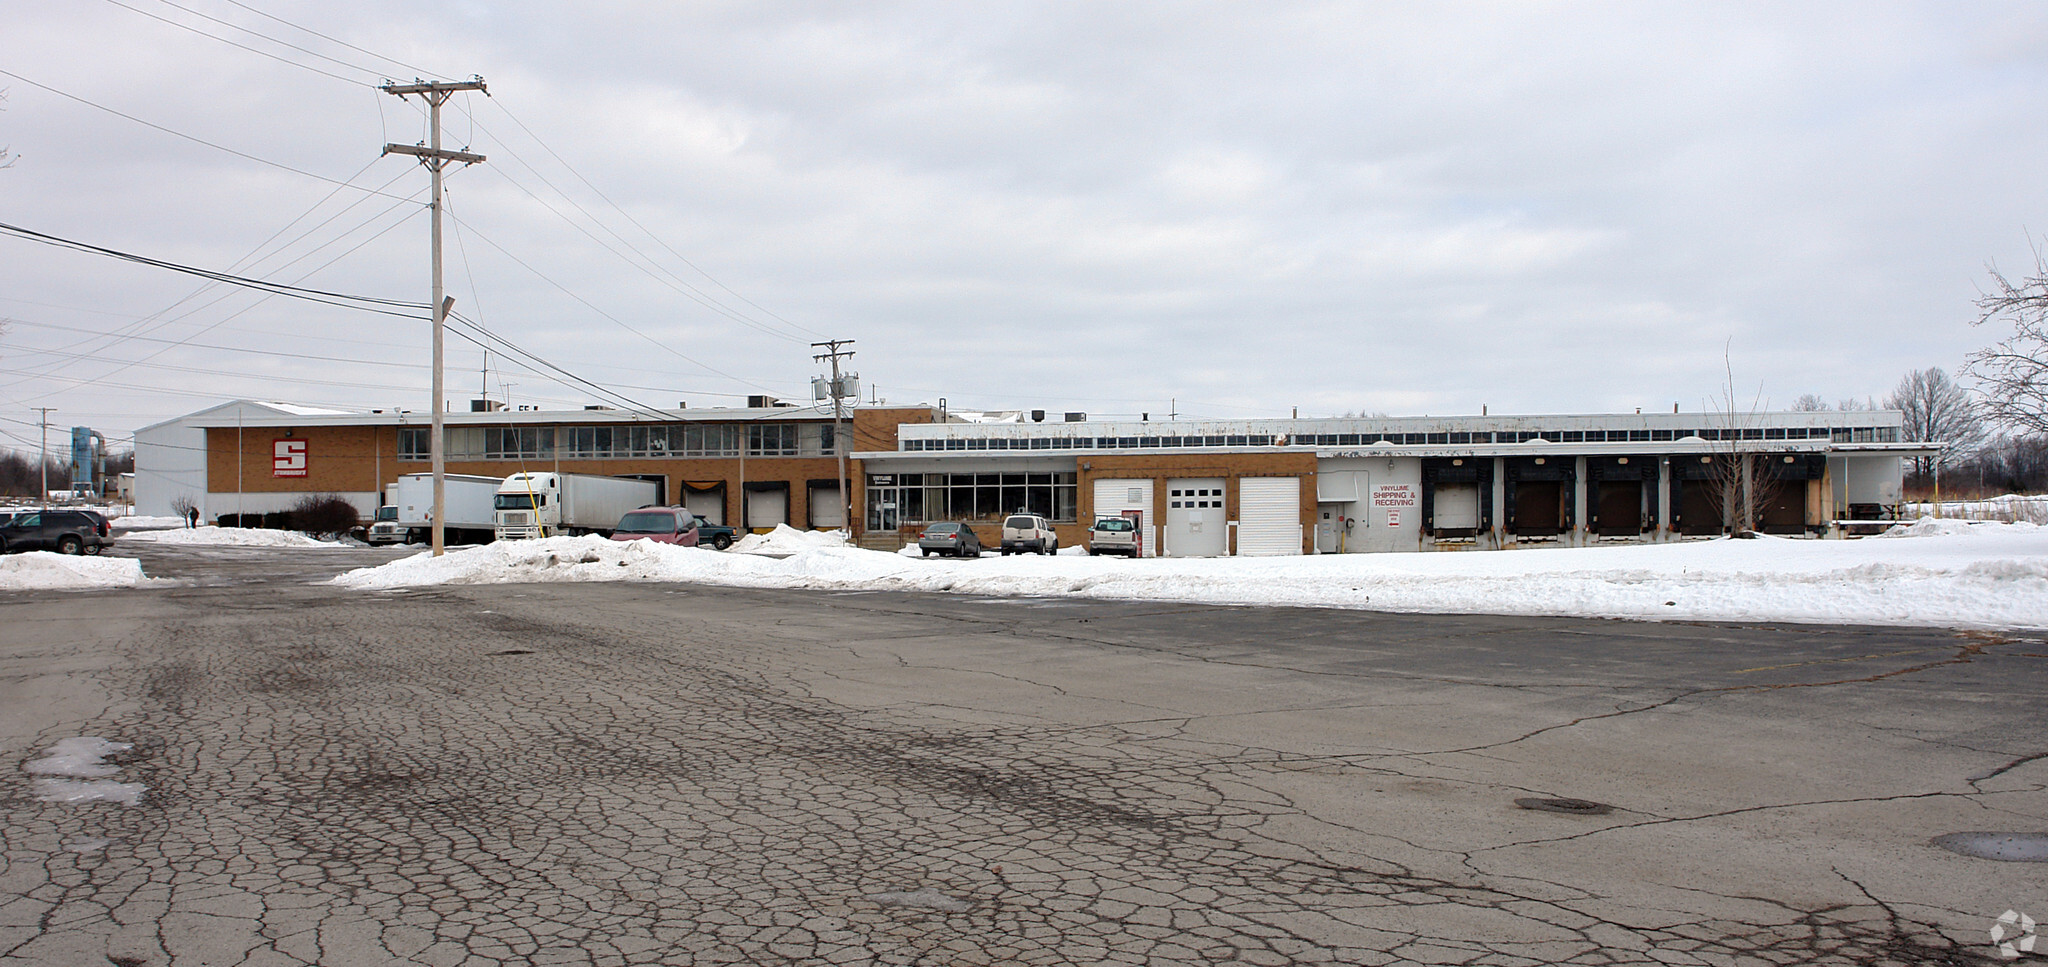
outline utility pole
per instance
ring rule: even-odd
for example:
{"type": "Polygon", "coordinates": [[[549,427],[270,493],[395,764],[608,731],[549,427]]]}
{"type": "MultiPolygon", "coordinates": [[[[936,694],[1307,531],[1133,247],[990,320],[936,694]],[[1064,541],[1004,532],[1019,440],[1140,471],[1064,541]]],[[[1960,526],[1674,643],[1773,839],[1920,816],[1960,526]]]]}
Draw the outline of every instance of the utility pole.
{"type": "Polygon", "coordinates": [[[469,165],[485,161],[484,155],[442,149],[441,108],[454,93],[466,91],[488,92],[480,76],[467,81],[441,82],[385,83],[380,89],[395,96],[420,95],[430,108],[430,146],[385,144],[383,154],[399,153],[416,157],[431,172],[432,192],[431,208],[432,340],[432,394],[430,448],[432,477],[431,544],[433,557],[445,554],[445,450],[444,327],[453,299],[444,295],[442,251],[443,169],[450,160],[469,165]]]}
{"type": "Polygon", "coordinates": [[[40,456],[39,460],[41,476],[41,488],[37,503],[47,509],[48,491],[47,482],[48,470],[47,445],[48,413],[53,411],[55,407],[39,407],[35,409],[41,414],[39,422],[40,432],[40,456]]]}
{"type": "Polygon", "coordinates": [[[834,407],[834,446],[838,459],[838,481],[842,510],[842,525],[850,539],[855,533],[851,505],[851,496],[847,476],[847,442],[845,434],[843,401],[846,396],[840,370],[840,359],[853,356],[853,350],[841,350],[842,346],[851,345],[855,340],[829,340],[812,343],[813,348],[826,348],[826,352],[814,356],[814,360],[822,361],[829,359],[832,367],[832,375],[829,387],[834,407]]]}

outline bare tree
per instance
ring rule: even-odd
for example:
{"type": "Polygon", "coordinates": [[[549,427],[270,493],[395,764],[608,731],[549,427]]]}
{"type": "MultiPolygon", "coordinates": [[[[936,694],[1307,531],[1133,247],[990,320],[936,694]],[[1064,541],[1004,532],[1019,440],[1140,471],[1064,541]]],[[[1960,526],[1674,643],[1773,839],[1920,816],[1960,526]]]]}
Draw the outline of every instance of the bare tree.
{"type": "Polygon", "coordinates": [[[1913,474],[1923,480],[1932,477],[1937,469],[1974,450],[1984,442],[1987,430],[1971,395],[1938,366],[1908,373],[1884,401],[1885,408],[1900,410],[1904,414],[1903,435],[1906,441],[1943,443],[1948,445],[1944,452],[1935,456],[1913,458],[1913,474]]]}
{"type": "Polygon", "coordinates": [[[2034,274],[2015,282],[1993,267],[1989,268],[1994,290],[1975,301],[1980,313],[1975,325],[1996,322],[2011,324],[2011,334],[1993,345],[1972,354],[1963,373],[1979,382],[1984,414],[1998,423],[2036,433],[2048,432],[2048,262],[2037,248],[2034,274]]]}
{"type": "Polygon", "coordinates": [[[1714,440],[1709,461],[1710,485],[1721,507],[1723,532],[1748,537],[1760,529],[1764,512],[1783,484],[1770,470],[1764,448],[1762,422],[1760,418],[1762,395],[1761,386],[1745,412],[1738,399],[1728,354],[1724,351],[1726,379],[1719,400],[1709,400],[1709,408],[1718,413],[1720,426],[1710,429],[1714,440]]]}
{"type": "Polygon", "coordinates": [[[171,501],[170,506],[176,516],[182,520],[188,528],[195,527],[197,522],[196,505],[192,498],[188,495],[181,494],[171,501]]]}
{"type": "Polygon", "coordinates": [[[1791,409],[1796,412],[1813,412],[1826,411],[1832,408],[1819,394],[1805,393],[1796,398],[1791,409]]]}

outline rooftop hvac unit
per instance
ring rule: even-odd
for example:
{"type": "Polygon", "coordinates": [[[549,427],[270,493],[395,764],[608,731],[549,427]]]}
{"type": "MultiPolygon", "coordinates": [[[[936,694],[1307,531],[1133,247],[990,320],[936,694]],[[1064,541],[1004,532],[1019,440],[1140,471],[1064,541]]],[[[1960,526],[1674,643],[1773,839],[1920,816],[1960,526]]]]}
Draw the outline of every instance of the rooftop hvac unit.
{"type": "Polygon", "coordinates": [[[1084,422],[1088,419],[1086,412],[1066,412],[1064,415],[1065,422],[1073,423],[1084,422]]]}
{"type": "Polygon", "coordinates": [[[1047,413],[1041,409],[1035,409],[1030,412],[1031,418],[1033,422],[1043,422],[1047,413]]]}
{"type": "Polygon", "coordinates": [[[504,403],[489,399],[472,399],[471,404],[471,412],[495,412],[504,408],[504,403]]]}

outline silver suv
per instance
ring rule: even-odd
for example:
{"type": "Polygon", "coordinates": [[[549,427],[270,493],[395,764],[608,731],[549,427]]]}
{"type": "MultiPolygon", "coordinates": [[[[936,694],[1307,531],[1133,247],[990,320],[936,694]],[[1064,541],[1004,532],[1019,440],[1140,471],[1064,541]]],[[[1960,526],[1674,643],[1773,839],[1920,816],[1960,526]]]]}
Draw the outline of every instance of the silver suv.
{"type": "Polygon", "coordinates": [[[1136,521],[1126,517],[1099,517],[1090,528],[1088,550],[1091,555],[1110,554],[1123,554],[1135,558],[1140,555],[1141,545],[1136,521]]]}
{"type": "Polygon", "coordinates": [[[1003,555],[1028,551],[1044,554],[1057,553],[1058,539],[1050,523],[1042,516],[1027,514],[1017,514],[1007,517],[1003,522],[1000,548],[1003,555]]]}

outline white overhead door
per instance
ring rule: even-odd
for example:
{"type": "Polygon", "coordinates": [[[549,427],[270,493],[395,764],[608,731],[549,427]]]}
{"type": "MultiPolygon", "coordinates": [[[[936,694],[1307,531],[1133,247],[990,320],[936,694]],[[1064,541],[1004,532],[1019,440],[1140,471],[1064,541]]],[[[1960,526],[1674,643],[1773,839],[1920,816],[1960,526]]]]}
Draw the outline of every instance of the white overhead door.
{"type": "Polygon", "coordinates": [[[1225,556],[1228,548],[1228,533],[1225,503],[1224,480],[1218,478],[1170,479],[1162,553],[1172,557],[1208,557],[1225,556]]]}
{"type": "Polygon", "coordinates": [[[1239,556],[1271,556],[1298,555],[1302,553],[1301,500],[1302,480],[1296,477],[1246,477],[1239,480],[1239,509],[1238,552],[1239,556]]]}
{"type": "Polygon", "coordinates": [[[788,495],[786,490],[750,491],[745,494],[745,511],[746,527],[750,529],[767,529],[787,522],[787,503],[788,495]]]}
{"type": "Polygon", "coordinates": [[[723,490],[701,491],[687,488],[684,495],[684,506],[694,515],[714,524],[722,525],[725,521],[725,496],[723,490]]]}
{"type": "Polygon", "coordinates": [[[1479,486],[1474,483],[1447,483],[1436,485],[1433,494],[1432,512],[1435,529],[1477,529],[1480,520],[1479,503],[1481,492],[1479,486]]]}
{"type": "Polygon", "coordinates": [[[1157,556],[1157,521],[1153,520],[1153,481],[1149,479],[1097,479],[1094,483],[1094,514],[1098,517],[1124,516],[1126,511],[1139,512],[1143,556],[1157,556]]]}
{"type": "Polygon", "coordinates": [[[843,526],[844,516],[844,507],[841,501],[839,488],[835,485],[828,487],[813,487],[809,489],[809,512],[811,527],[818,529],[835,529],[843,526]]]}

